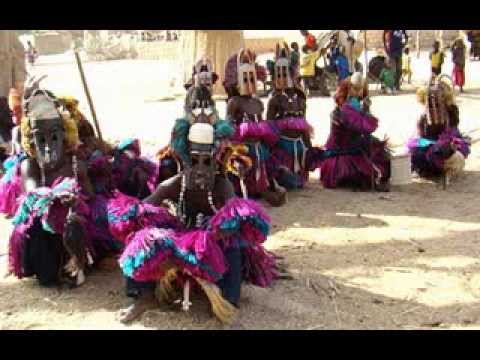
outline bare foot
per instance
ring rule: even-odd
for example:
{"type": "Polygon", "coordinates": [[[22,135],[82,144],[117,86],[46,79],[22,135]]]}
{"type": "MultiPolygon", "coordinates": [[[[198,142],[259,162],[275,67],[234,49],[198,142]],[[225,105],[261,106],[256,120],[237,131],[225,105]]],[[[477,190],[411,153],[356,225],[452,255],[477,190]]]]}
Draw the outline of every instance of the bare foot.
{"type": "Polygon", "coordinates": [[[137,299],[135,301],[132,305],[127,308],[123,309],[119,312],[119,321],[125,324],[129,323],[134,320],[140,317],[144,312],[157,307],[158,305],[155,296],[151,291],[147,293],[142,295],[137,299]]]}

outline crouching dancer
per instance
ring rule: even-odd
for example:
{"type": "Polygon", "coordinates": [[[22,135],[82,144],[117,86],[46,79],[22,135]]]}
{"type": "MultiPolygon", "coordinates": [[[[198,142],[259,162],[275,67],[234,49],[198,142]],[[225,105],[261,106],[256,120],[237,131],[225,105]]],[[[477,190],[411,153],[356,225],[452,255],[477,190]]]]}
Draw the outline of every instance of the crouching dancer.
{"type": "Polygon", "coordinates": [[[447,182],[449,177],[456,175],[463,170],[466,159],[470,152],[470,145],[468,140],[462,136],[459,130],[459,110],[455,102],[453,88],[441,76],[433,79],[428,87],[419,89],[417,93],[417,99],[426,109],[417,122],[417,136],[409,140],[408,147],[412,157],[412,170],[418,173],[420,177],[432,178],[444,175],[447,182]]]}
{"type": "Polygon", "coordinates": [[[142,203],[132,203],[133,212],[126,213],[127,208],[110,204],[109,219],[120,219],[111,224],[111,231],[127,245],[120,259],[120,266],[127,279],[127,295],[134,298],[134,304],[120,312],[120,321],[127,322],[134,320],[146,310],[156,305],[157,298],[171,304],[179,297],[178,290],[183,289],[182,309],[188,310],[190,303],[190,290],[200,289],[207,295],[215,315],[223,322],[230,322],[236,313],[239,302],[242,282],[248,282],[261,287],[268,287],[276,276],[275,256],[263,248],[263,244],[269,232],[270,218],[256,202],[235,197],[233,188],[226,176],[220,151],[216,146],[214,126],[208,123],[193,123],[185,134],[185,140],[188,145],[188,154],[183,171],[159,185],[156,191],[142,203]],[[176,204],[176,217],[172,217],[166,209],[158,207],[166,199],[176,204]]]}
{"type": "Polygon", "coordinates": [[[279,163],[279,169],[276,173],[276,179],[280,185],[290,190],[303,188],[309,177],[308,167],[306,163],[308,151],[311,147],[312,128],[306,119],[306,97],[302,89],[297,86],[297,81],[294,77],[295,73],[291,63],[288,45],[284,44],[283,50],[277,43],[274,71],[274,91],[268,103],[267,117],[279,134],[279,140],[272,148],[272,153],[279,163]]]}
{"type": "Polygon", "coordinates": [[[321,180],[325,188],[335,188],[343,186],[364,189],[373,188],[378,191],[388,191],[390,174],[390,154],[386,141],[382,141],[373,136],[373,132],[378,128],[378,119],[370,113],[370,103],[367,84],[361,73],[356,73],[339,84],[335,97],[337,106],[332,114],[331,131],[323,152],[319,152],[321,172],[321,180]]]}
{"type": "Polygon", "coordinates": [[[92,187],[84,164],[77,160],[74,152],[78,142],[78,132],[74,121],[60,106],[59,102],[50,92],[37,89],[25,101],[25,114],[21,123],[22,146],[27,156],[20,164],[20,172],[22,196],[19,200],[19,206],[13,221],[15,226],[9,242],[9,271],[19,278],[36,276],[41,285],[55,285],[61,280],[67,280],[72,285],[80,285],[84,280],[84,270],[88,264],[92,264],[95,250],[88,232],[87,220],[89,210],[85,200],[92,192],[92,187]]]}

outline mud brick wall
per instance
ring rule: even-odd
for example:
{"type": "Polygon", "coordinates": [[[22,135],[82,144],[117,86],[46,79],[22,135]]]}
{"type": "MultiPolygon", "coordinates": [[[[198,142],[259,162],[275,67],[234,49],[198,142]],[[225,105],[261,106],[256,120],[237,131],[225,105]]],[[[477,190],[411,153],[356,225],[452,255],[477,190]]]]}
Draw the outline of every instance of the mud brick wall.
{"type": "Polygon", "coordinates": [[[71,47],[72,43],[72,38],[71,34],[65,33],[48,33],[44,34],[34,35],[34,44],[36,48],[40,55],[45,55],[58,54],[66,52],[71,47]]]}
{"type": "MultiPolygon", "coordinates": [[[[138,42],[135,47],[138,55],[137,59],[148,60],[178,61],[181,56],[180,46],[181,42],[138,42]]],[[[283,42],[284,38],[268,38],[264,39],[245,39],[245,47],[252,49],[258,54],[273,52],[278,41],[279,42],[283,42]]]]}
{"type": "Polygon", "coordinates": [[[180,42],[138,42],[136,45],[136,50],[138,55],[137,59],[148,60],[177,61],[180,55],[180,42]]]}

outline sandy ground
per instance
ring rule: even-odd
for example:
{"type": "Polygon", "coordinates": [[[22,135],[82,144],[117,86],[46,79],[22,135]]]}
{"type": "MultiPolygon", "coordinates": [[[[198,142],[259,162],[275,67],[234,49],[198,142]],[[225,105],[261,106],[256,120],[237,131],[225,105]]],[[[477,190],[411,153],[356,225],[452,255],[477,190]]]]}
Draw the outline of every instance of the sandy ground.
{"type": "MultiPolygon", "coordinates": [[[[477,199],[480,180],[480,145],[475,142],[464,174],[445,191],[433,183],[416,179],[410,185],[394,189],[390,194],[362,193],[340,190],[325,190],[321,186],[315,173],[305,191],[290,193],[287,206],[269,209],[273,219],[272,233],[266,246],[283,257],[294,279],[278,281],[270,290],[244,286],[239,321],[245,329],[393,329],[480,328],[480,205],[477,199]]],[[[84,286],[73,290],[41,289],[35,281],[0,277],[0,329],[223,329],[222,325],[211,315],[203,298],[195,298],[193,307],[189,313],[163,306],[148,312],[137,322],[130,326],[121,325],[115,317],[117,311],[129,303],[124,294],[123,281],[118,270],[99,269],[93,272],[84,286]]],[[[159,93],[158,89],[167,89],[172,77],[169,71],[176,65],[153,62],[119,62],[85,64],[89,82],[105,136],[114,139],[135,135],[147,143],[146,150],[153,150],[166,142],[175,116],[181,114],[181,100],[162,102],[156,101],[168,92],[159,93]]],[[[377,136],[387,134],[396,145],[402,144],[413,131],[417,110],[412,86],[398,96],[374,96],[372,109],[382,121],[377,136]]],[[[66,63],[68,57],[43,59],[33,72],[50,74],[45,84],[53,90],[77,95],[86,109],[79,78],[73,63],[66,63]]],[[[462,115],[462,130],[469,133],[475,141],[480,139],[478,116],[480,110],[479,63],[468,64],[470,87],[458,100],[462,115]]],[[[333,106],[331,99],[315,98],[309,100],[309,119],[316,129],[316,142],[322,143],[328,133],[328,114],[333,106]]],[[[0,218],[0,274],[5,272],[9,223],[0,218]]],[[[424,81],[428,63],[419,61],[416,83],[424,81]]],[[[225,107],[219,103],[220,114],[225,107]]]]}

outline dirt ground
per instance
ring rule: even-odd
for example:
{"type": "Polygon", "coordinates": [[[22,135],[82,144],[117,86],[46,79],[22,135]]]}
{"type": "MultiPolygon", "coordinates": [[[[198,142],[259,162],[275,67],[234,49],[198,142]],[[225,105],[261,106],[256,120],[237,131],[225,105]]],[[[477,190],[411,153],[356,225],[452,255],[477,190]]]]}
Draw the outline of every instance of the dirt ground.
{"type": "MultiPolygon", "coordinates": [[[[346,190],[326,190],[318,183],[318,174],[313,174],[305,190],[289,194],[288,204],[281,208],[269,208],[274,224],[266,246],[282,257],[294,279],[277,281],[270,290],[244,286],[238,323],[247,329],[480,329],[480,204],[478,200],[480,180],[480,136],[478,118],[480,107],[478,87],[471,85],[458,100],[462,115],[462,129],[473,138],[472,153],[467,161],[466,172],[444,191],[436,183],[415,179],[411,185],[395,188],[388,194],[354,192],[346,190]]],[[[124,295],[124,284],[118,269],[96,269],[83,286],[75,290],[41,289],[34,280],[20,280],[0,275],[0,329],[220,329],[224,328],[211,314],[205,301],[195,296],[190,313],[160,305],[158,309],[147,312],[140,320],[129,326],[122,325],[116,319],[116,312],[130,302],[124,295]]],[[[403,143],[414,128],[416,108],[413,91],[409,90],[396,97],[375,96],[372,104],[382,123],[378,135],[388,134],[398,144],[403,143]]],[[[169,114],[174,107],[177,114],[181,101],[159,104],[146,101],[146,83],[139,82],[132,93],[129,113],[169,114]]],[[[105,130],[116,128],[113,138],[127,136],[133,131],[129,118],[122,109],[127,109],[126,99],[113,111],[116,99],[106,104],[100,100],[99,114],[115,114],[115,120],[105,121],[105,130]]],[[[328,132],[328,113],[331,109],[331,99],[309,99],[309,118],[316,128],[316,139],[320,144],[328,132]]],[[[0,218],[0,273],[5,272],[9,222],[0,218]]],[[[45,65],[37,68],[49,72],[51,82],[62,76],[66,65],[45,65]]],[[[142,123],[134,126],[143,135],[159,128],[170,128],[171,123],[151,126],[142,123]]],[[[106,99],[121,94],[129,78],[109,93],[103,94],[98,89],[96,97],[106,99]]],[[[168,132],[164,130],[152,142],[154,147],[168,139],[168,132]]],[[[88,64],[92,71],[100,71],[106,64],[88,64]]],[[[96,78],[99,89],[109,81],[96,78]]],[[[66,89],[77,80],[60,83],[66,89]]],[[[139,121],[153,121],[139,115],[139,121]]],[[[71,90],[73,94],[82,94],[78,89],[71,90]]],[[[138,73],[149,73],[145,68],[138,73]]]]}

